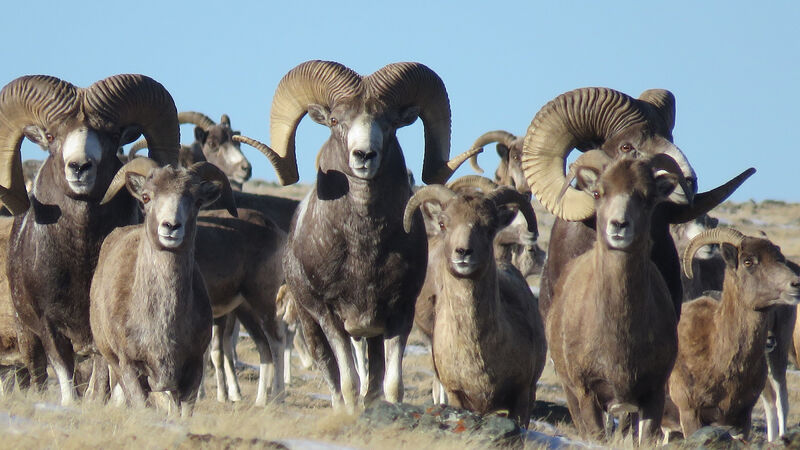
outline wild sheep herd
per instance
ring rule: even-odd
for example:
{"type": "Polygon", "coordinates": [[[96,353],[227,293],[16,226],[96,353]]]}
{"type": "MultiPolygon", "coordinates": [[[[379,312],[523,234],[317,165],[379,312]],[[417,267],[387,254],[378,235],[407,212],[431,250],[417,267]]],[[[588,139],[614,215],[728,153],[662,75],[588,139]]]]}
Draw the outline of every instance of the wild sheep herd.
{"type": "Polygon", "coordinates": [[[527,429],[539,377],[550,357],[563,387],[572,419],[582,437],[603,440],[617,422],[647,444],[679,432],[686,436],[707,425],[731,425],[747,440],[755,402],[763,398],[770,442],[785,433],[788,408],[786,370],[800,288],[798,271],[769,240],[719,226],[707,215],[756,171],[750,168],[714,190],[698,192],[697,173],[673,140],[675,98],[668,90],[652,89],[635,98],[608,88],[583,88],[561,94],[538,110],[524,136],[496,130],[481,135],[470,150],[450,159],[451,111],[445,84],[433,70],[419,63],[394,63],[364,77],[336,62],[308,61],[288,71],[275,90],[270,117],[270,146],[236,132],[225,114],[218,123],[199,112],[179,112],[164,86],[144,75],[115,75],[83,88],[50,76],[22,76],[0,90],[0,198],[7,214],[0,219],[6,280],[0,282],[0,329],[2,388],[44,389],[49,365],[59,382],[62,405],[76,402],[80,396],[138,406],[155,404],[182,415],[191,414],[209,357],[216,370],[217,400],[242,400],[235,370],[239,322],[254,341],[260,359],[256,406],[282,400],[290,377],[289,351],[294,348],[317,366],[330,390],[333,407],[353,414],[378,400],[403,402],[402,360],[408,337],[415,324],[432,345],[434,369],[433,400],[485,414],[502,410],[527,429]],[[299,181],[294,136],[304,115],[331,129],[316,158],[317,179],[303,201],[240,192],[252,170],[239,145],[252,145],[268,158],[283,185],[299,181]],[[421,118],[424,128],[423,188],[414,187],[395,131],[421,118]],[[447,181],[467,159],[479,173],[478,154],[495,142],[501,161],[493,180],[475,175],[447,181]],[[537,245],[538,231],[532,196],[556,217],[546,254],[537,245]],[[33,170],[21,160],[20,145],[25,137],[49,153],[33,170]],[[196,125],[192,146],[180,145],[180,123],[196,125]],[[526,276],[542,271],[537,296],[529,287],[526,276]],[[574,148],[583,153],[569,165],[566,159],[574,148]],[[143,136],[126,156],[120,150],[143,136]],[[76,370],[77,361],[85,361],[91,370],[76,370]]]}

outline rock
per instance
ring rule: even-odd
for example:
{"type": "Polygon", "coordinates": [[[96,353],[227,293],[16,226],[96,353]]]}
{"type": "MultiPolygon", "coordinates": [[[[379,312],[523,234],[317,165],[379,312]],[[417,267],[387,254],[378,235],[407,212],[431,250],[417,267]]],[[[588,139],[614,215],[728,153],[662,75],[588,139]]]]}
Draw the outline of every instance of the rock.
{"type": "Polygon", "coordinates": [[[734,438],[733,429],[730,427],[706,426],[698,430],[687,439],[679,443],[681,448],[695,448],[720,449],[743,448],[744,444],[740,441],[734,438]]]}

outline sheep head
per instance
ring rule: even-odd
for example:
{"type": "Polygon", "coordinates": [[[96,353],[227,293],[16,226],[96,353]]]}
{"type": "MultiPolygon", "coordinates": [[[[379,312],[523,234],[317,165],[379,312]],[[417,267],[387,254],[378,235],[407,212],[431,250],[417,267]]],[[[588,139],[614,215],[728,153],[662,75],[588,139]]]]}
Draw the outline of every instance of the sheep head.
{"type": "Polygon", "coordinates": [[[206,160],[219,168],[226,174],[234,187],[240,189],[244,182],[251,178],[252,172],[252,166],[241,150],[239,142],[232,138],[240,133],[231,129],[230,118],[224,114],[218,124],[203,114],[196,112],[182,112],[178,114],[179,123],[191,123],[196,125],[194,132],[196,143],[201,149],[206,160]]]}
{"type": "Polygon", "coordinates": [[[683,254],[684,270],[688,278],[692,278],[691,258],[701,248],[710,244],[719,244],[726,265],[725,286],[733,285],[737,286],[743,300],[749,302],[748,306],[755,310],[762,310],[774,305],[795,305],[800,303],[800,277],[789,268],[780,248],[767,239],[746,236],[737,230],[726,228],[717,228],[702,232],[692,240],[683,254]]]}
{"type": "Polygon", "coordinates": [[[370,179],[379,171],[388,143],[396,142],[395,129],[412,124],[418,117],[422,119],[425,129],[425,151],[422,178],[425,183],[444,183],[459,165],[480,150],[471,150],[449,162],[450,138],[450,105],[443,82],[432,70],[419,63],[398,63],[387,65],[371,75],[363,77],[341,64],[325,61],[308,61],[297,66],[284,76],[275,92],[271,114],[271,138],[277,159],[274,163],[280,180],[284,185],[296,182],[298,178],[295,151],[295,136],[298,124],[307,112],[314,121],[331,128],[331,139],[346,151],[342,165],[353,177],[370,179]]]}
{"type": "MultiPolygon", "coordinates": [[[[500,160],[498,167],[495,172],[495,181],[501,185],[507,185],[515,187],[518,191],[524,194],[529,194],[531,191],[521,164],[523,139],[503,130],[496,130],[482,134],[473,144],[472,149],[479,149],[491,143],[496,142],[496,150],[500,160]]],[[[477,162],[477,155],[470,157],[470,165],[479,173],[483,172],[477,162]]]]}
{"type": "Polygon", "coordinates": [[[598,238],[607,248],[621,250],[640,248],[643,242],[650,242],[650,218],[655,205],[666,199],[681,182],[680,168],[673,162],[672,172],[662,170],[660,165],[654,166],[651,161],[629,158],[610,160],[606,166],[598,166],[580,159],[574,163],[571,170],[575,173],[579,186],[594,199],[594,208],[596,212],[596,227],[598,238]]]}
{"type": "Polygon", "coordinates": [[[479,185],[469,191],[462,184],[457,190],[442,186],[428,186],[421,189],[408,201],[404,216],[404,227],[408,233],[410,229],[413,215],[417,208],[426,203],[436,203],[438,208],[426,211],[435,211],[428,220],[438,225],[438,234],[444,243],[444,253],[448,258],[448,269],[455,277],[480,278],[489,267],[493,267],[494,255],[493,242],[498,231],[509,224],[516,215],[516,211],[506,207],[516,206],[528,220],[528,227],[532,234],[537,232],[535,216],[527,197],[507,186],[499,187],[490,191],[482,190],[479,185]]]}
{"type": "Polygon", "coordinates": [[[719,188],[698,195],[695,172],[682,152],[672,141],[672,132],[675,122],[675,98],[669,91],[656,89],[646,91],[637,99],[608,88],[583,88],[560,95],[543,107],[533,119],[524,140],[523,147],[522,166],[533,193],[548,210],[562,219],[574,221],[588,219],[594,215],[594,200],[584,192],[565,185],[565,159],[574,147],[582,151],[593,149],[602,151],[611,158],[628,157],[649,157],[662,153],[671,156],[681,169],[686,188],[680,187],[671,194],[670,201],[679,207],[669,209],[669,220],[673,223],[684,222],[707,212],[726,198],[756,170],[749,169],[719,188]]]}
{"type": "Polygon", "coordinates": [[[105,191],[119,163],[115,153],[121,145],[131,142],[143,133],[151,142],[150,155],[163,165],[177,162],[179,130],[174,102],[164,87],[150,78],[140,75],[116,75],[97,82],[87,88],[79,88],[57,78],[46,76],[24,76],[13,81],[0,90],[0,198],[13,214],[21,214],[27,210],[29,203],[23,179],[20,152],[21,140],[25,136],[49,152],[57,170],[64,175],[56,178],[56,184],[68,196],[81,199],[99,198],[105,191]]]}

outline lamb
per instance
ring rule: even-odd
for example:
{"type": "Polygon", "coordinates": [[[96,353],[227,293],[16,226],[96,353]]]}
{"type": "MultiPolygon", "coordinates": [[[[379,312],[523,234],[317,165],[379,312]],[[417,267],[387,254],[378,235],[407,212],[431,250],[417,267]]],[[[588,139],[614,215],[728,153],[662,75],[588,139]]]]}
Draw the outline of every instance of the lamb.
{"type": "Polygon", "coordinates": [[[680,180],[680,170],[671,158],[663,154],[650,160],[625,158],[610,162],[605,153],[587,152],[572,165],[579,188],[594,197],[596,214],[596,239],[592,248],[567,264],[555,287],[546,330],[552,358],[566,395],[570,414],[582,436],[600,436],[603,431],[602,414],[638,413],[639,441],[651,440],[658,432],[664,407],[666,382],[677,354],[676,316],[668,288],[658,269],[650,259],[652,243],[650,231],[651,216],[656,206],[667,198],[680,180]],[[654,175],[656,169],[668,169],[666,173],[654,175]]]}
{"type": "MultiPolygon", "coordinates": [[[[750,430],[752,410],[766,382],[767,368],[765,349],[770,310],[778,305],[796,305],[800,299],[800,278],[786,265],[786,261],[779,248],[766,239],[749,237],[733,229],[715,229],[700,233],[682,255],[686,263],[701,246],[709,244],[720,244],[726,267],[723,289],[719,301],[709,297],[702,297],[685,304],[682,318],[678,326],[679,348],[676,364],[669,381],[669,394],[679,409],[681,427],[686,437],[703,426],[711,424],[734,426],[747,438],[750,430]]],[[[687,277],[693,277],[691,265],[683,264],[687,277]]]]}
{"type": "Polygon", "coordinates": [[[535,219],[528,198],[509,187],[502,187],[484,194],[475,191],[459,194],[442,186],[429,186],[419,190],[409,201],[404,216],[404,228],[410,232],[414,211],[424,203],[438,203],[440,210],[432,219],[439,224],[440,232],[430,243],[429,266],[426,282],[436,286],[435,317],[433,336],[434,368],[453,404],[483,414],[505,408],[521,426],[527,427],[532,403],[535,399],[536,383],[544,367],[546,354],[543,326],[536,301],[521,274],[511,264],[495,262],[493,240],[499,229],[511,222],[516,212],[502,207],[513,204],[526,212],[530,230],[535,233],[535,219]]]}
{"type": "MultiPolygon", "coordinates": [[[[137,406],[144,406],[148,392],[169,392],[172,407],[180,407],[182,416],[190,413],[202,375],[204,353],[210,341],[212,316],[210,303],[201,272],[195,262],[195,239],[199,209],[212,203],[226,190],[230,192],[227,177],[218,169],[209,163],[200,163],[187,169],[159,168],[150,159],[138,158],[121,169],[117,179],[122,177],[129,192],[142,204],[145,223],[115,229],[103,242],[90,291],[90,320],[96,346],[119,379],[128,401],[137,406]]],[[[117,193],[110,189],[105,199],[113,198],[117,193]]]]}

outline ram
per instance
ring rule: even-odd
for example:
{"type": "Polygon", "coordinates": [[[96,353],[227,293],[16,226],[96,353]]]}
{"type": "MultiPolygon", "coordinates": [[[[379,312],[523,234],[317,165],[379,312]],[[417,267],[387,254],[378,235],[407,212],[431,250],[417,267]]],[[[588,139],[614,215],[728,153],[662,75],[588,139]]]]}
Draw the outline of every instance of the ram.
{"type": "MultiPolygon", "coordinates": [[[[0,90],[0,152],[3,156],[0,171],[0,199],[16,217],[11,231],[7,272],[14,308],[23,326],[38,337],[59,381],[62,403],[72,403],[76,395],[73,383],[74,354],[89,352],[93,346],[89,320],[89,287],[103,240],[114,228],[138,222],[138,209],[130,195],[121,195],[101,206],[100,201],[121,163],[116,154],[119,146],[133,141],[143,133],[150,143],[150,154],[160,165],[177,163],[179,143],[179,127],[174,102],[165,88],[155,81],[142,75],[116,75],[98,82],[84,89],[50,76],[24,76],[13,81],[0,90]],[[24,185],[19,153],[21,141],[26,137],[50,153],[40,169],[29,198],[24,185]]],[[[28,358],[30,372],[41,373],[43,367],[32,367],[42,358],[28,358]]]]}
{"type": "Polygon", "coordinates": [[[425,153],[422,176],[424,182],[444,182],[458,166],[477,151],[468,152],[453,161],[448,161],[450,142],[450,107],[444,84],[432,70],[418,63],[393,63],[364,78],[338,63],[312,60],[293,68],[281,81],[274,95],[271,116],[271,136],[277,174],[284,185],[298,180],[294,143],[297,126],[305,114],[331,129],[331,135],[318,154],[317,182],[298,208],[288,240],[284,266],[288,287],[303,311],[299,314],[308,344],[330,388],[334,406],[354,411],[358,390],[350,337],[366,337],[369,357],[369,388],[365,395],[367,402],[380,397],[383,384],[387,400],[396,402],[403,400],[401,357],[412,325],[414,304],[424,278],[426,265],[426,238],[421,216],[416,216],[410,235],[403,232],[402,213],[411,195],[404,158],[395,133],[421,116],[425,129],[425,153]]]}

